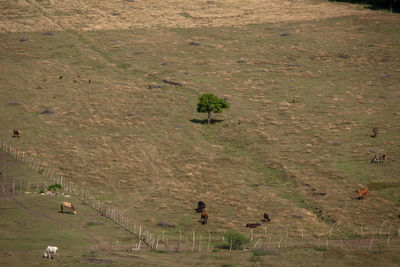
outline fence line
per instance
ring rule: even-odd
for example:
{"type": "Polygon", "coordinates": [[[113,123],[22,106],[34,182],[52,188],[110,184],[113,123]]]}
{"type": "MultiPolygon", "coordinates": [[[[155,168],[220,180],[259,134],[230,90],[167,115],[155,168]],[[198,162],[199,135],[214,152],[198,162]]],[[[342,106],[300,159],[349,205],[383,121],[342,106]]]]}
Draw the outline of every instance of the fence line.
{"type": "MultiPolygon", "coordinates": [[[[15,160],[19,161],[45,177],[45,179],[42,183],[42,190],[46,187],[52,184],[61,184],[62,190],[75,196],[90,207],[101,214],[103,216],[111,220],[133,235],[138,238],[139,242],[145,244],[151,249],[152,249],[155,242],[155,235],[151,234],[149,230],[144,230],[143,226],[139,226],[140,229],[143,229],[143,233],[137,234],[136,231],[136,224],[126,217],[119,211],[110,207],[90,193],[82,189],[78,184],[67,179],[59,172],[57,176],[57,169],[48,167],[47,172],[42,162],[20,151],[13,147],[4,140],[0,139],[0,147],[2,151],[12,156],[15,160]]],[[[20,193],[24,188],[22,184],[22,180],[20,180],[20,193]]],[[[27,187],[28,191],[33,188],[30,187],[30,183],[28,180],[27,187]]],[[[13,185],[13,195],[15,192],[15,179],[13,185]]],[[[39,188],[37,185],[35,189],[39,188]]]]}
{"type": "MultiPolygon", "coordinates": [[[[225,240],[225,233],[212,237],[210,232],[202,237],[200,232],[197,236],[194,229],[185,233],[180,230],[178,235],[168,234],[167,237],[164,230],[158,236],[127,218],[119,211],[113,208],[80,187],[79,184],[69,180],[54,168],[49,167],[45,168],[42,162],[29,155],[14,148],[4,140],[0,139],[0,149],[14,158],[45,177],[39,182],[26,181],[26,187],[21,178],[19,182],[14,178],[12,182],[12,193],[21,192],[26,188],[28,192],[33,189],[38,191],[45,190],[50,184],[60,184],[62,189],[67,193],[75,196],[102,216],[109,219],[130,233],[137,239],[137,243],[132,242],[132,251],[140,252],[140,247],[143,242],[149,249],[158,249],[160,244],[164,244],[164,249],[167,250],[200,252],[203,251],[210,251],[210,243],[223,243],[228,244],[229,251],[236,248],[237,244],[232,243],[232,240],[225,240]],[[169,246],[170,242],[176,243],[176,247],[169,246]]],[[[388,248],[394,240],[398,241],[400,236],[400,226],[397,230],[392,227],[392,223],[384,221],[381,225],[375,228],[360,226],[361,234],[354,233],[355,240],[343,239],[343,232],[338,232],[336,237],[332,238],[333,227],[323,236],[318,235],[316,239],[305,239],[304,234],[305,230],[301,224],[289,230],[285,226],[285,230],[280,232],[271,228],[266,226],[256,234],[253,229],[249,229],[247,236],[251,241],[249,249],[253,250],[258,249],[286,248],[303,246],[315,246],[326,247],[355,248],[354,243],[358,243],[360,247],[364,247],[370,251],[380,243],[384,242],[388,248]],[[388,232],[383,232],[385,224],[389,228],[388,232]],[[397,232],[397,238],[392,234],[397,232]]],[[[5,191],[5,180],[2,185],[3,192],[5,191]]]]}

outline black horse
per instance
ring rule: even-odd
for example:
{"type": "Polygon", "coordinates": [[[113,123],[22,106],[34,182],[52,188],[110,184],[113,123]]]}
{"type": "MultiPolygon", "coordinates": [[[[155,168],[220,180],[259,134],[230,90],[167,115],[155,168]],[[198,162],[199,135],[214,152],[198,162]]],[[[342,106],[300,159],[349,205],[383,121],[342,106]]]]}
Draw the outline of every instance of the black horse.
{"type": "Polygon", "coordinates": [[[195,211],[197,211],[199,213],[205,210],[205,203],[201,201],[199,201],[198,204],[198,208],[195,209],[195,211]]]}

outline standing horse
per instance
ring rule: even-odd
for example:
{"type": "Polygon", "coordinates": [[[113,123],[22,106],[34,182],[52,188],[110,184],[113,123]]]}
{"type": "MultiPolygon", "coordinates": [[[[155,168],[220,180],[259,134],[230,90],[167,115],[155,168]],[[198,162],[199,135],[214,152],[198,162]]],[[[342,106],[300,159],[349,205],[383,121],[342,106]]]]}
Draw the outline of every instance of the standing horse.
{"type": "Polygon", "coordinates": [[[370,136],[375,138],[376,136],[377,138],[378,132],[379,131],[377,127],[373,128],[373,134],[370,136]]]}
{"type": "Polygon", "coordinates": [[[71,212],[72,209],[73,214],[77,214],[76,210],[72,204],[73,203],[67,202],[62,202],[61,205],[61,212],[64,212],[64,208],[69,208],[71,212]]]}
{"type": "Polygon", "coordinates": [[[206,211],[202,211],[201,214],[201,223],[204,224],[202,225],[207,224],[208,218],[208,213],[206,211]]]}
{"type": "Polygon", "coordinates": [[[13,136],[11,137],[15,137],[19,138],[20,136],[19,130],[14,127],[13,130],[13,136]]]}
{"type": "Polygon", "coordinates": [[[194,210],[197,211],[199,213],[203,211],[204,209],[205,211],[205,203],[201,201],[199,201],[198,204],[198,208],[194,210]]]}

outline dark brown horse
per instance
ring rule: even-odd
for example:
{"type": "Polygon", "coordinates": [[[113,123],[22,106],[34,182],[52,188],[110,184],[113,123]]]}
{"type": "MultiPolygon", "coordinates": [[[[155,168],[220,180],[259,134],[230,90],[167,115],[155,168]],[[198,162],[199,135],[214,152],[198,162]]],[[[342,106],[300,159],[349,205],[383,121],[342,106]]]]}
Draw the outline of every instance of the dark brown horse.
{"type": "Polygon", "coordinates": [[[199,200],[197,209],[194,210],[197,211],[199,213],[203,211],[204,209],[205,211],[205,203],[201,201],[200,202],[199,200]]]}
{"type": "Polygon", "coordinates": [[[376,127],[374,128],[373,129],[373,134],[370,136],[375,138],[376,136],[377,138],[378,132],[378,128],[376,127]]]}
{"type": "Polygon", "coordinates": [[[256,228],[262,225],[259,223],[250,223],[245,225],[247,226],[245,227],[252,228],[256,228]]]}
{"type": "Polygon", "coordinates": [[[11,137],[15,137],[19,138],[20,136],[19,130],[17,130],[14,126],[13,131],[13,136],[11,137]]]}
{"type": "Polygon", "coordinates": [[[264,213],[263,219],[261,219],[261,221],[266,222],[270,222],[270,219],[267,213],[264,213]]]}

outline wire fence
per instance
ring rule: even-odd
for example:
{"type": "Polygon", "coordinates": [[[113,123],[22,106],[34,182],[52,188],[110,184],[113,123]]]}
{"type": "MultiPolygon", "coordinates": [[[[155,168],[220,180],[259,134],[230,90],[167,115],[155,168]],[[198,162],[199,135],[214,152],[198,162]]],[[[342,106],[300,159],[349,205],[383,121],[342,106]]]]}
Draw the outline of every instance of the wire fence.
{"type": "MultiPolygon", "coordinates": [[[[103,216],[111,220],[135,236],[138,241],[151,249],[156,245],[155,235],[147,229],[127,218],[123,214],[123,213],[100,200],[90,193],[82,188],[79,184],[64,177],[62,173],[55,168],[47,167],[47,164],[43,161],[38,160],[24,152],[20,151],[3,140],[0,139],[0,147],[2,151],[14,158],[14,159],[23,163],[30,168],[42,175],[43,179],[34,182],[20,179],[13,179],[12,185],[9,185],[13,194],[19,192],[35,190],[39,192],[41,190],[46,190],[49,185],[56,184],[60,184],[62,189],[66,192],[77,197],[83,202],[98,212],[103,216]]],[[[5,189],[5,181],[2,182],[3,193],[5,189]]]]}
{"type": "Polygon", "coordinates": [[[131,251],[140,252],[142,244],[150,250],[154,249],[179,252],[189,251],[194,252],[209,252],[215,249],[225,249],[230,251],[238,249],[267,251],[275,249],[285,249],[299,247],[312,247],[316,249],[325,250],[331,248],[373,250],[387,248],[400,245],[400,224],[393,221],[384,221],[378,226],[361,226],[358,230],[351,233],[345,233],[342,227],[333,225],[329,231],[315,233],[299,224],[295,226],[271,226],[266,223],[254,229],[249,229],[243,235],[249,242],[243,242],[231,237],[224,231],[209,233],[190,231],[174,230],[173,233],[164,230],[156,233],[126,217],[122,212],[112,207],[85,190],[77,183],[65,177],[55,168],[48,167],[46,162],[38,160],[24,152],[19,151],[4,140],[0,140],[0,149],[15,159],[21,162],[41,175],[41,179],[35,180],[12,178],[6,186],[5,173],[1,185],[2,191],[8,190],[12,195],[21,192],[46,192],[49,185],[60,184],[65,193],[73,195],[92,208],[101,215],[111,220],[133,235],[131,251]]]}

